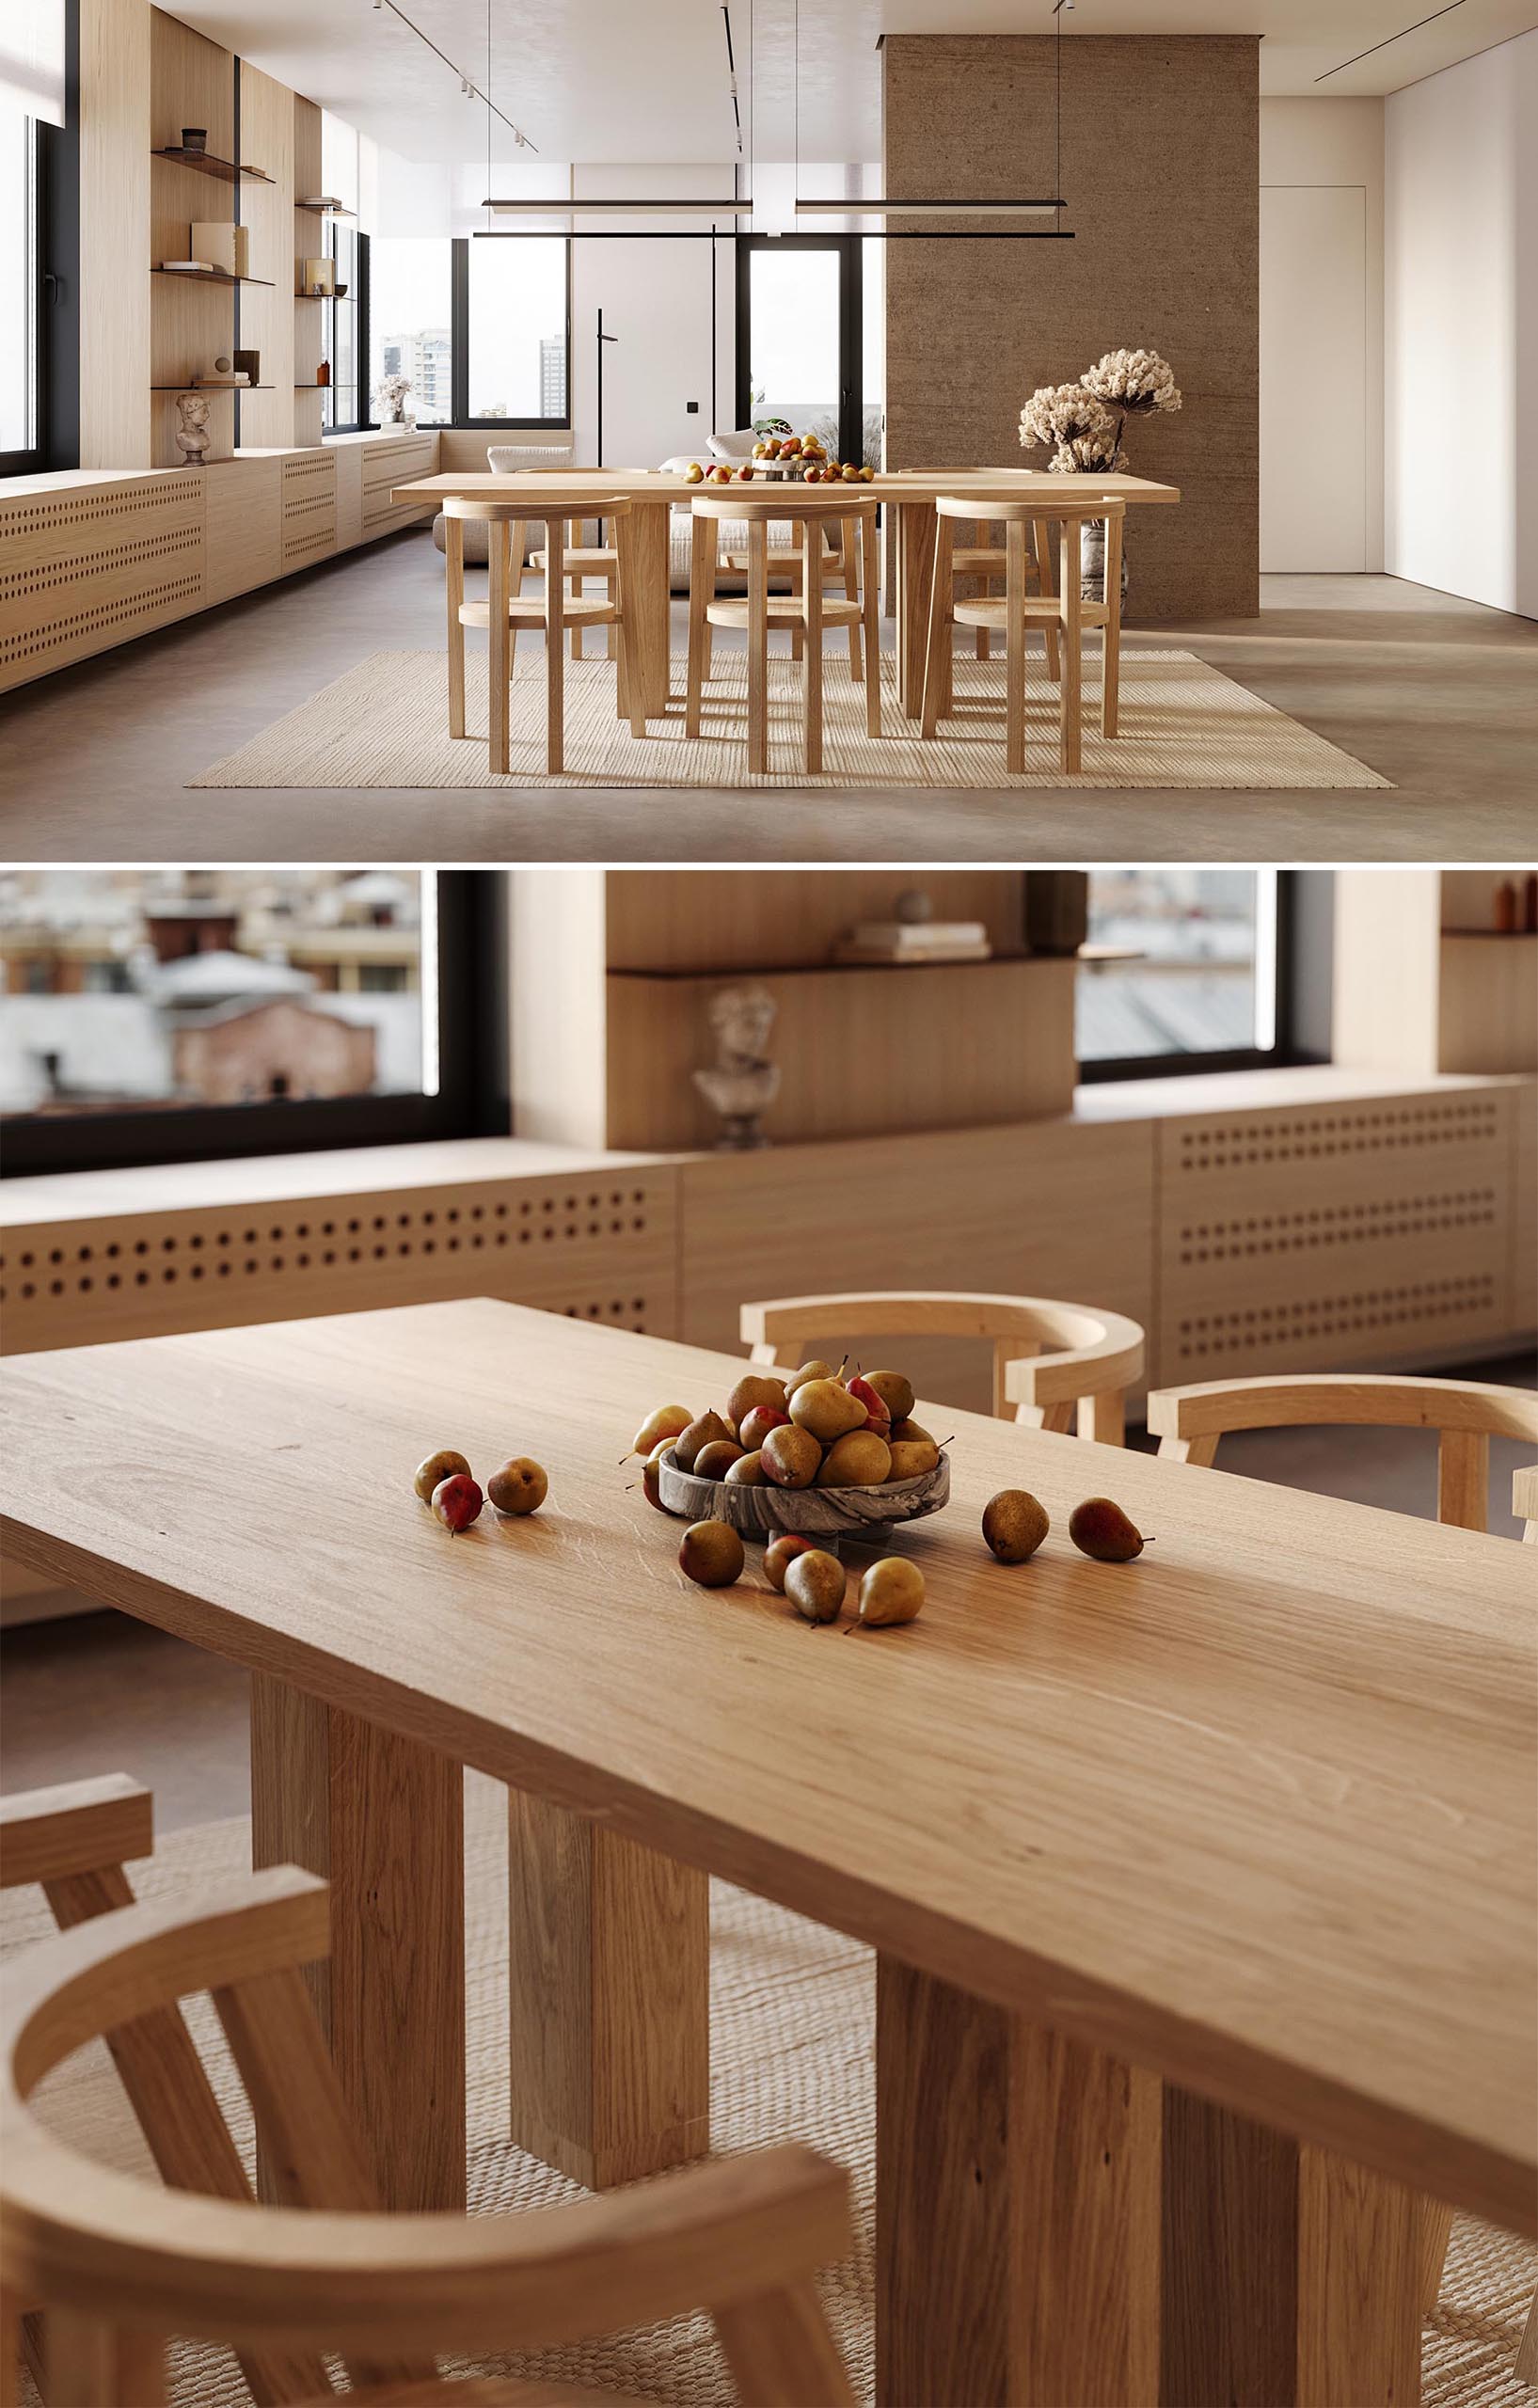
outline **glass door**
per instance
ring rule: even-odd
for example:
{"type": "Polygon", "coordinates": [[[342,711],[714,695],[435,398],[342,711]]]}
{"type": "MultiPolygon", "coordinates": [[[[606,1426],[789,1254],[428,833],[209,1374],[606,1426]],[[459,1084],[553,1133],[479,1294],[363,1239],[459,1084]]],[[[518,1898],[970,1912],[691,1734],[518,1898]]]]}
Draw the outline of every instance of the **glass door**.
{"type": "Polygon", "coordinates": [[[737,239],[737,426],[781,418],[799,435],[816,434],[838,459],[878,465],[879,434],[868,448],[863,424],[862,369],[863,341],[861,244],[858,237],[751,235],[737,239]]]}

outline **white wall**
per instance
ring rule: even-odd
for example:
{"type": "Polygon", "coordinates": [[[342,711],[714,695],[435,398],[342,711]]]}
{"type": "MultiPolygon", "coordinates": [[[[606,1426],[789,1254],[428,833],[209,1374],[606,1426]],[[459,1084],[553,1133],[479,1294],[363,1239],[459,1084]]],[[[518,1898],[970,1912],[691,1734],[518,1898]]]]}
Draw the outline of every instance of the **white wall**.
{"type": "Polygon", "coordinates": [[[1386,564],[1392,574],[1496,607],[1538,617],[1538,31],[1531,31],[1388,97],[1386,122],[1386,320],[1387,379],[1386,564]]]}
{"type": "Polygon", "coordinates": [[[1264,99],[1261,104],[1261,561],[1262,571],[1381,571],[1384,565],[1384,102],[1372,98],[1264,99]],[[1327,394],[1330,416],[1323,424],[1319,402],[1327,394]]]}
{"type": "MultiPolygon", "coordinates": [[[[711,417],[711,246],[700,240],[607,241],[592,236],[574,244],[571,363],[575,449],[580,463],[596,461],[596,316],[602,306],[606,331],[619,340],[605,349],[604,460],[608,466],[648,467],[677,453],[706,457],[711,417]]],[[[575,169],[574,193],[579,197],[721,196],[734,189],[731,164],[605,166],[575,169]]],[[[716,417],[722,427],[735,425],[735,247],[724,219],[716,260],[716,417]]],[[[636,230],[656,231],[658,219],[632,220],[636,230]]]]}

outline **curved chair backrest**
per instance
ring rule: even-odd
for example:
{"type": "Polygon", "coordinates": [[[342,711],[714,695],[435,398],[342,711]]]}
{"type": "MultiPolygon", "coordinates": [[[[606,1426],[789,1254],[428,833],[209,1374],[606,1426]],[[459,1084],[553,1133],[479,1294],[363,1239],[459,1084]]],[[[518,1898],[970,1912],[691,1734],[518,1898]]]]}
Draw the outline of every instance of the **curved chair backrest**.
{"type": "Polygon", "coordinates": [[[746,1304],[740,1309],[740,1335],[756,1363],[792,1370],[810,1357],[814,1339],[922,1335],[991,1340],[994,1352],[993,1412],[1025,1424],[1058,1431],[1070,1429],[1077,1404],[1079,1434],[1119,1445],[1123,1436],[1125,1390],[1142,1378],[1145,1332],[1134,1320],[1098,1308],[1046,1299],[950,1291],[874,1291],[849,1294],[821,1294],[746,1304]]]}
{"type": "Polygon", "coordinates": [[[1126,504],[1120,497],[1086,494],[1074,488],[1066,492],[1061,499],[1033,496],[1008,499],[988,499],[959,495],[936,497],[935,511],[943,518],[980,522],[1048,522],[1070,519],[1123,520],[1126,504]]]}
{"type": "Polygon", "coordinates": [[[1448,1379],[1341,1374],[1217,1381],[1152,1392],[1149,1398],[1148,1426],[1160,1438],[1160,1454],[1207,1466],[1213,1464],[1220,1436],[1233,1431],[1306,1426],[1403,1427],[1435,1430],[1438,1434],[1438,1519],[1476,1531],[1486,1529],[1489,1444],[1492,1435],[1538,1441],[1538,1394],[1494,1386],[1448,1379]]]}
{"type": "MultiPolygon", "coordinates": [[[[813,2287],[814,2272],[848,2247],[847,2178],[805,2148],[784,2147],[706,2164],[661,2183],[516,2216],[383,2215],[352,2130],[301,1969],[329,1953],[326,1885],[289,1866],[211,1886],[199,1898],[130,1906],[24,1950],[9,1962],[0,2022],[0,2204],[6,2237],[6,2305],[41,2303],[47,2318],[50,2400],[102,2408],[151,2408],[162,2400],[164,2341],[174,2334],[289,2354],[301,2362],[339,2354],[356,2384],[432,2382],[437,2354],[545,2348],[707,2307],[745,2397],[755,2402],[848,2404],[851,2394],[813,2287]],[[175,2010],[182,1996],[208,1989],[257,2116],[277,2207],[166,2192],[85,2160],[34,2117],[27,2099],[47,2072],[89,2039],[175,2010]]],[[[332,2386],[323,2366],[319,2379],[283,2398],[325,2398],[332,2386]]]]}
{"type": "Polygon", "coordinates": [[[695,491],[689,496],[691,515],[704,519],[752,521],[801,521],[875,516],[880,500],[862,487],[839,483],[813,490],[790,481],[766,490],[748,492],[739,484],[695,491]]]}

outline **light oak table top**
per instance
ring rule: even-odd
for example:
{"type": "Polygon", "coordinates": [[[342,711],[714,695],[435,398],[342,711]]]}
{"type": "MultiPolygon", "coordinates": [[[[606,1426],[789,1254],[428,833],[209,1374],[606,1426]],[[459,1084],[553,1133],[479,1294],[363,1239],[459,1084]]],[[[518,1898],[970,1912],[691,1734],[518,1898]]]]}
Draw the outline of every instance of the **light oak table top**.
{"type": "Polygon", "coordinates": [[[909,1629],[846,1636],[800,1624],[757,1569],[726,1592],[690,1588],[674,1566],[675,1535],[615,1461],[652,1404],[721,1402],[742,1361],[483,1299],[16,1357],[2,1372],[8,1548],[106,1601],[811,1914],[977,1994],[1519,2230],[1534,2230],[1535,1640],[1532,1555],[1511,1543],[936,1408],[920,1416],[952,1440],[952,1505],[900,1537],[929,1581],[925,1616],[909,1629]],[[551,1476],[544,1512],[450,1538],[411,1494],[415,1462],[439,1445],[460,1446],[483,1477],[509,1453],[533,1452],[551,1476]],[[1113,1492],[1155,1541],[1134,1566],[1092,1564],[1066,1543],[1070,1509],[1091,1489],[1113,1492]],[[977,1536],[981,1506],[1005,1484],[1037,1491],[1054,1529],[1031,1565],[995,1566],[977,1536]]]}
{"type": "MultiPolygon", "coordinates": [[[[583,503],[607,496],[642,501],[686,500],[697,492],[718,497],[733,491],[752,492],[753,483],[719,486],[689,482],[682,474],[618,467],[500,473],[485,471],[440,472],[406,483],[392,490],[393,504],[425,504],[454,497],[527,497],[532,517],[538,501],[583,503]]],[[[1042,470],[1012,470],[974,467],[879,473],[871,483],[818,484],[807,489],[812,499],[830,499],[837,493],[930,509],[937,495],[975,494],[979,499],[1034,497],[1060,504],[1077,489],[1121,497],[1127,503],[1177,503],[1181,497],[1175,486],[1121,473],[1094,478],[1066,478],[1042,470]]]]}

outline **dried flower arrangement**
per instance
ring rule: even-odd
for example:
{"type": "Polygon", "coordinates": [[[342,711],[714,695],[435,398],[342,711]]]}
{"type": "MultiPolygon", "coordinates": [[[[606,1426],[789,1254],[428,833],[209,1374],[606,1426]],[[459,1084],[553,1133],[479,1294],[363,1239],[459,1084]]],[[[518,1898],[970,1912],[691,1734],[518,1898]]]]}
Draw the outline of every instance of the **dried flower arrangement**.
{"type": "Polygon", "coordinates": [[[1108,473],[1124,469],[1130,465],[1120,440],[1127,417],[1179,410],[1182,400],[1168,364],[1154,351],[1123,349],[1104,355],[1077,383],[1039,388],[1020,414],[1020,442],[1026,448],[1052,446],[1051,470],[1060,473],[1108,473]]]}
{"type": "Polygon", "coordinates": [[[399,373],[392,373],[382,378],[376,389],[376,397],[381,406],[383,419],[386,423],[398,423],[404,421],[405,415],[405,403],[412,390],[410,379],[399,373]]]}

